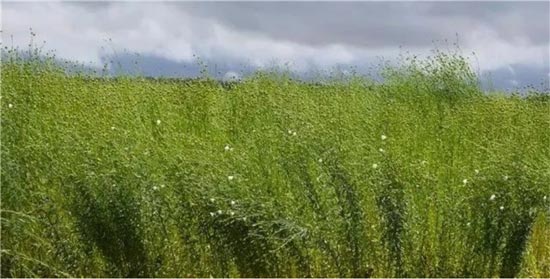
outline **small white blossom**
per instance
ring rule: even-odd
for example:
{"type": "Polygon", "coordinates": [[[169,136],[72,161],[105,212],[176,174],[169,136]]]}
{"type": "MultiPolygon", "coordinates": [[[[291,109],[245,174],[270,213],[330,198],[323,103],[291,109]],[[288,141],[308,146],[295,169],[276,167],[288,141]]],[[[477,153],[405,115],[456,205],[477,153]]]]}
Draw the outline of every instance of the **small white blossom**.
{"type": "Polygon", "coordinates": [[[468,221],[466,225],[469,226],[472,224],[469,222],[468,221]]]}
{"type": "Polygon", "coordinates": [[[295,136],[296,136],[296,132],[293,132],[292,135],[295,136]]]}
{"type": "Polygon", "coordinates": [[[320,157],[318,160],[319,163],[322,163],[323,161],[322,157],[321,159],[320,157]]]}
{"type": "Polygon", "coordinates": [[[387,136],[383,134],[382,136],[381,134],[381,140],[386,140],[387,138],[387,136]]]}
{"type": "Polygon", "coordinates": [[[384,153],[385,151],[383,148],[379,148],[379,152],[384,153]]]}
{"type": "Polygon", "coordinates": [[[500,210],[504,210],[504,206],[500,206],[499,208],[500,210]]]}
{"type": "Polygon", "coordinates": [[[224,148],[225,151],[231,151],[234,149],[228,145],[227,144],[224,148]]]}
{"type": "Polygon", "coordinates": [[[156,122],[157,125],[160,125],[161,124],[161,120],[159,119],[157,119],[156,122]]]}
{"type": "Polygon", "coordinates": [[[474,170],[475,174],[479,174],[479,170],[477,169],[474,170]]]}
{"type": "Polygon", "coordinates": [[[11,104],[8,104],[8,108],[13,108],[13,104],[9,103],[11,104]]]}
{"type": "Polygon", "coordinates": [[[248,219],[245,217],[243,217],[242,220],[245,221],[248,219]]]}
{"type": "Polygon", "coordinates": [[[112,125],[111,130],[115,130],[115,127],[113,126],[112,125]]]}
{"type": "Polygon", "coordinates": [[[234,179],[234,176],[230,175],[229,177],[228,175],[228,180],[230,180],[230,181],[234,179]]]}
{"type": "Polygon", "coordinates": [[[545,202],[547,200],[547,196],[544,196],[543,199],[545,202]]]}
{"type": "Polygon", "coordinates": [[[504,177],[503,175],[503,180],[506,181],[510,178],[506,175],[504,177]]]}
{"type": "Polygon", "coordinates": [[[491,195],[489,200],[492,201],[496,198],[496,195],[494,194],[492,195],[491,195]]]}
{"type": "Polygon", "coordinates": [[[152,188],[155,192],[156,190],[157,192],[158,188],[157,186],[153,186],[152,188]]]}
{"type": "Polygon", "coordinates": [[[463,181],[463,184],[467,184],[468,182],[467,178],[466,180],[465,178],[463,181]]]}
{"type": "Polygon", "coordinates": [[[223,211],[222,210],[218,210],[217,213],[219,215],[223,214],[223,211]]]}
{"type": "Polygon", "coordinates": [[[215,213],[214,212],[210,212],[210,214],[213,218],[215,215],[215,213]]]}
{"type": "Polygon", "coordinates": [[[426,165],[427,163],[427,161],[426,160],[422,160],[421,163],[421,165],[426,165]]]}
{"type": "Polygon", "coordinates": [[[378,168],[378,164],[374,163],[372,166],[373,170],[374,169],[378,168]]]}
{"type": "Polygon", "coordinates": [[[210,202],[215,202],[215,199],[214,198],[210,198],[210,202]]]}
{"type": "Polygon", "coordinates": [[[166,185],[162,184],[161,183],[160,188],[164,188],[165,186],[166,185]]]}
{"type": "Polygon", "coordinates": [[[233,216],[235,215],[235,212],[234,211],[230,211],[230,215],[233,216]]]}
{"type": "Polygon", "coordinates": [[[292,130],[289,129],[288,132],[289,136],[290,135],[292,134],[292,130]]]}
{"type": "Polygon", "coordinates": [[[233,207],[236,203],[236,202],[232,200],[230,203],[233,207]]]}

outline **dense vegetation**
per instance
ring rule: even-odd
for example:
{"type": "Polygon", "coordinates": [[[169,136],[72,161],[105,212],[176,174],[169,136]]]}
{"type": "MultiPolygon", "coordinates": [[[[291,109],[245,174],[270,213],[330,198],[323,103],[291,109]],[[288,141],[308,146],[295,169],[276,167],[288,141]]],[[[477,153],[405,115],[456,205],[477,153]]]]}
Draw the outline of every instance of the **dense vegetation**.
{"type": "Polygon", "coordinates": [[[438,53],[427,60],[406,59],[402,65],[383,69],[384,84],[357,77],[316,84],[295,81],[285,74],[261,73],[226,87],[206,78],[193,81],[155,80],[136,77],[96,78],[67,72],[51,59],[28,59],[11,52],[4,56],[1,71],[1,277],[201,277],[218,276],[277,277],[307,276],[322,277],[470,277],[515,276],[550,277],[550,100],[541,92],[532,92],[527,96],[483,93],[465,60],[453,54],[438,53]]]}

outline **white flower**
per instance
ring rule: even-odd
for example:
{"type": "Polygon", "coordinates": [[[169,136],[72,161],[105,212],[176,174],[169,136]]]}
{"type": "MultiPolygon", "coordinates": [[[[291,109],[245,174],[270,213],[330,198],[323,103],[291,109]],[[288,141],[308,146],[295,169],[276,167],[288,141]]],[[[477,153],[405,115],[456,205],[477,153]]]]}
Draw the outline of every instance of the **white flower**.
{"type": "Polygon", "coordinates": [[[157,119],[156,122],[157,125],[160,125],[161,124],[161,120],[159,119],[157,119]]]}
{"type": "Polygon", "coordinates": [[[217,213],[218,214],[220,215],[224,212],[222,210],[218,210],[217,213]]]}
{"type": "Polygon", "coordinates": [[[11,104],[8,104],[8,108],[13,108],[13,104],[9,103],[11,104]]]}
{"type": "Polygon", "coordinates": [[[111,130],[115,130],[115,127],[113,126],[112,125],[111,130]]]}
{"type": "Polygon", "coordinates": [[[230,211],[230,215],[233,216],[236,214],[232,211],[230,211]]]}
{"type": "Polygon", "coordinates": [[[242,220],[245,221],[248,219],[245,217],[243,217],[242,220]]]}
{"type": "Polygon", "coordinates": [[[233,207],[236,203],[236,202],[232,200],[230,203],[233,207]]]}
{"type": "Polygon", "coordinates": [[[228,145],[227,144],[224,148],[225,151],[231,151],[234,149],[228,145]]]}
{"type": "Polygon", "coordinates": [[[379,147],[379,152],[383,153],[386,151],[384,149],[380,148],[379,147]]]}
{"type": "Polygon", "coordinates": [[[504,210],[504,206],[500,206],[499,208],[500,210],[504,210]]]}
{"type": "Polygon", "coordinates": [[[296,132],[293,132],[292,135],[295,136],[296,136],[296,132]]]}
{"type": "Polygon", "coordinates": [[[547,196],[544,196],[543,199],[544,200],[546,201],[547,200],[547,196]]]}
{"type": "Polygon", "coordinates": [[[214,212],[210,212],[210,214],[213,218],[215,215],[215,213],[214,212]]]}
{"type": "Polygon", "coordinates": [[[492,201],[496,198],[496,195],[495,194],[491,195],[491,196],[489,200],[492,201]]]}
{"type": "Polygon", "coordinates": [[[321,159],[320,157],[318,160],[319,163],[322,163],[323,161],[322,157],[321,159]]]}
{"type": "Polygon", "coordinates": [[[469,222],[468,221],[466,225],[469,226],[472,224],[469,222]]]}
{"type": "Polygon", "coordinates": [[[228,180],[230,180],[230,181],[234,179],[234,176],[230,175],[229,177],[228,175],[228,180]]]}
{"type": "Polygon", "coordinates": [[[376,169],[378,166],[375,162],[372,166],[373,169],[376,169]]]}
{"type": "Polygon", "coordinates": [[[427,163],[426,159],[425,161],[424,159],[422,162],[421,160],[421,165],[426,165],[427,163]]]}
{"type": "Polygon", "coordinates": [[[465,178],[463,181],[463,184],[467,184],[468,182],[467,178],[466,180],[465,178]]]}
{"type": "Polygon", "coordinates": [[[477,169],[476,169],[473,171],[477,174],[479,174],[479,170],[477,169]]]}
{"type": "Polygon", "coordinates": [[[162,184],[161,183],[160,188],[164,188],[165,186],[166,185],[162,184]]]}
{"type": "Polygon", "coordinates": [[[381,140],[386,140],[387,138],[387,136],[385,135],[381,135],[381,140]]]}
{"type": "Polygon", "coordinates": [[[210,198],[210,202],[215,202],[215,199],[214,198],[210,198]]]}
{"type": "Polygon", "coordinates": [[[292,130],[289,129],[288,132],[289,136],[290,135],[292,134],[292,130]]]}
{"type": "Polygon", "coordinates": [[[155,192],[156,190],[157,192],[158,188],[157,186],[153,186],[152,188],[155,192]]]}
{"type": "Polygon", "coordinates": [[[503,180],[506,181],[510,178],[506,175],[504,177],[503,175],[503,180]]]}

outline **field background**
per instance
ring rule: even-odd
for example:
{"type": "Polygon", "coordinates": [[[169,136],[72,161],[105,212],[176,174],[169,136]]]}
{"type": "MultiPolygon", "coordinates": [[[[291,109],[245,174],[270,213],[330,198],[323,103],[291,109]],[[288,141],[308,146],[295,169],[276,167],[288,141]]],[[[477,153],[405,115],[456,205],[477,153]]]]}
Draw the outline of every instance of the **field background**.
{"type": "Polygon", "coordinates": [[[550,97],[537,91],[522,95],[480,92],[476,77],[461,57],[441,52],[427,60],[406,59],[398,66],[383,68],[384,84],[358,77],[303,83],[283,73],[259,73],[238,83],[222,83],[206,78],[194,80],[156,80],[133,77],[102,78],[91,74],[69,74],[50,59],[24,59],[13,52],[4,57],[1,69],[1,277],[221,277],[494,277],[550,277],[550,97]]]}

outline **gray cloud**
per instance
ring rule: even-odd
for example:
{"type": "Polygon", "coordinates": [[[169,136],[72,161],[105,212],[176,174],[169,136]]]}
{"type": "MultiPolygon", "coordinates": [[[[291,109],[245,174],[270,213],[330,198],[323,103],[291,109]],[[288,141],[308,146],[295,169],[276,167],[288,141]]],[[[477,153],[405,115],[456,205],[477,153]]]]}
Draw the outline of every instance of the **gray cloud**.
{"type": "Polygon", "coordinates": [[[548,28],[550,3],[546,2],[444,2],[346,2],[342,3],[328,2],[315,3],[307,2],[258,3],[243,2],[239,3],[196,3],[174,4],[174,6],[211,19],[236,29],[266,34],[276,39],[293,41],[313,45],[336,44],[349,44],[364,47],[394,46],[400,44],[410,46],[429,46],[433,40],[454,39],[455,34],[464,35],[477,26],[485,26],[494,30],[504,39],[509,40],[524,38],[536,44],[548,44],[549,40],[548,28]]]}
{"type": "Polygon", "coordinates": [[[503,40],[516,40],[519,38],[526,38],[529,42],[539,45],[548,45],[550,41],[550,2],[539,2],[517,1],[515,2],[463,2],[441,3],[432,6],[429,10],[428,16],[443,17],[460,17],[479,25],[486,25],[491,27],[503,40]]]}
{"type": "MultiPolygon", "coordinates": [[[[142,54],[146,59],[147,68],[158,68],[157,73],[169,71],[187,74],[178,67],[193,64],[197,55],[227,71],[239,71],[244,64],[248,69],[288,63],[289,67],[300,72],[343,66],[357,65],[361,68],[378,61],[380,56],[394,60],[403,49],[416,54],[427,55],[432,47],[448,47],[442,40],[456,41],[457,33],[460,46],[466,54],[476,51],[476,59],[471,60],[482,72],[502,70],[512,66],[538,70],[538,76],[548,77],[550,36],[550,2],[345,2],[341,3],[313,2],[221,2],[72,2],[20,3],[2,2],[2,42],[10,42],[12,34],[16,45],[26,46],[29,39],[28,27],[32,27],[38,35],[37,39],[47,41],[46,48],[56,49],[58,56],[100,65],[106,54],[125,50],[142,54]]],[[[519,78],[527,80],[527,75],[519,78]]]]}
{"type": "Polygon", "coordinates": [[[510,90],[522,90],[530,87],[539,90],[544,90],[548,91],[550,88],[550,67],[537,67],[519,64],[517,65],[512,65],[494,70],[489,72],[482,73],[482,80],[485,88],[490,89],[495,88],[493,89],[510,90]]]}

